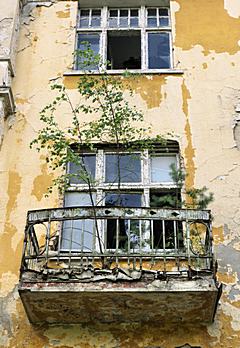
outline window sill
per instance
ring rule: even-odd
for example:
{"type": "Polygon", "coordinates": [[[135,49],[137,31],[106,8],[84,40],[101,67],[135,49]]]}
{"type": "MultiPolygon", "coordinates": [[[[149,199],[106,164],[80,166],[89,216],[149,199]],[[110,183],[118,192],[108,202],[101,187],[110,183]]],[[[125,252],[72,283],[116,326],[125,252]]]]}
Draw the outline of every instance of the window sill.
{"type": "MultiPolygon", "coordinates": [[[[120,75],[125,73],[128,72],[133,74],[146,75],[160,74],[169,75],[183,74],[184,72],[183,70],[179,69],[149,69],[143,70],[137,69],[121,70],[123,69],[119,70],[107,70],[107,73],[111,75],[120,75]]],[[[63,76],[78,76],[86,74],[86,73],[90,75],[102,75],[103,73],[104,72],[94,71],[95,70],[86,72],[82,70],[73,70],[71,71],[65,72],[64,71],[63,76]]]]}

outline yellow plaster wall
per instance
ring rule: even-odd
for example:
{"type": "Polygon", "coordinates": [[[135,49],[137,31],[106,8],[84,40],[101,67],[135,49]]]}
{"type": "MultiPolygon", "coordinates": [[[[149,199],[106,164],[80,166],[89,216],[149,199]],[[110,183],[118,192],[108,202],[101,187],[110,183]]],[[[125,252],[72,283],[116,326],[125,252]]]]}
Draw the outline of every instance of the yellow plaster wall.
{"type": "MultiPolygon", "coordinates": [[[[237,148],[233,136],[233,130],[235,107],[239,100],[240,62],[239,42],[240,22],[240,11],[238,3],[225,0],[180,0],[171,2],[174,44],[174,61],[176,66],[183,69],[183,74],[175,75],[140,76],[133,82],[134,102],[144,113],[146,122],[153,125],[153,134],[172,132],[180,144],[181,152],[188,175],[186,183],[188,187],[205,185],[216,195],[211,207],[214,217],[214,228],[215,252],[219,262],[219,271],[218,276],[224,285],[224,292],[214,323],[204,328],[198,323],[192,323],[187,327],[181,325],[173,327],[164,323],[104,325],[100,323],[92,323],[87,326],[33,327],[28,322],[17,292],[18,272],[20,265],[21,252],[26,213],[30,209],[57,207],[62,202],[56,191],[47,199],[44,194],[55,175],[47,167],[44,153],[38,153],[29,149],[29,143],[35,137],[40,126],[39,111],[53,98],[49,86],[52,81],[63,82],[69,90],[69,95],[76,101],[78,96],[75,90],[76,78],[70,77],[63,77],[63,73],[71,68],[75,37],[75,28],[77,12],[77,1],[58,1],[50,6],[41,6],[33,8],[31,12],[31,21],[24,21],[21,27],[13,88],[17,109],[16,115],[5,121],[4,137],[0,152],[0,185],[1,189],[0,213],[0,347],[53,348],[93,348],[108,347],[145,348],[150,347],[173,348],[187,343],[206,348],[240,348],[240,292],[239,275],[240,249],[239,245],[240,201],[240,152],[237,148]]],[[[62,108],[59,120],[66,127],[69,114],[68,108],[62,108]]]]}

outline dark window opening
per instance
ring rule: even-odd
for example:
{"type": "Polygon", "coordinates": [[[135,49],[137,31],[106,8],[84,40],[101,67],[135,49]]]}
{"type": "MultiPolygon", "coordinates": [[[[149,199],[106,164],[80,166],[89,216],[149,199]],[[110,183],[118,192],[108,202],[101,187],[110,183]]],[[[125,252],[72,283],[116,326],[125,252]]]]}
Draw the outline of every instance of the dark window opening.
{"type": "MultiPolygon", "coordinates": [[[[122,220],[124,219],[119,220],[119,225],[118,246],[116,245],[117,241],[117,224],[116,220],[110,220],[110,218],[107,222],[107,249],[114,249],[118,248],[127,251],[128,247],[128,242],[129,240],[131,250],[138,247],[139,231],[139,220],[122,220]]],[[[107,192],[105,198],[105,205],[111,207],[117,206],[126,207],[141,207],[141,201],[142,193],[119,193],[107,192]]]]}
{"type": "MultiPolygon", "coordinates": [[[[182,222],[178,221],[164,220],[165,221],[157,220],[153,220],[153,245],[154,249],[178,249],[183,247],[183,229],[182,222]]],[[[170,190],[166,191],[154,191],[150,192],[150,206],[154,208],[176,208],[179,203],[180,205],[181,197],[180,192],[175,192],[175,190],[170,190]]]]}
{"type": "Polygon", "coordinates": [[[121,32],[108,32],[108,48],[107,52],[108,60],[110,63],[109,69],[141,69],[141,35],[140,31],[130,31],[126,32],[125,31],[121,32]]]}

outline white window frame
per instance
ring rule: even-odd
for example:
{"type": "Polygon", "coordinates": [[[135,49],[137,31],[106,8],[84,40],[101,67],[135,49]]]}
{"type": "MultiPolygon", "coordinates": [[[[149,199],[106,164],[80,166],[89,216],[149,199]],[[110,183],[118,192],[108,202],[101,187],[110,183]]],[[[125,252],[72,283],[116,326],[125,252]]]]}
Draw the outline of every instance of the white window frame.
{"type": "MultiPolygon", "coordinates": [[[[169,182],[151,182],[151,156],[170,156],[174,157],[178,169],[180,166],[179,153],[175,152],[170,153],[161,151],[154,151],[145,150],[142,152],[137,150],[132,152],[133,156],[135,154],[141,154],[141,182],[134,183],[121,183],[120,190],[124,193],[137,193],[141,194],[142,207],[150,207],[150,193],[151,191],[176,189],[177,187],[173,181],[169,182]]],[[[83,152],[83,155],[96,155],[95,174],[96,185],[94,186],[92,191],[95,195],[96,199],[96,205],[101,206],[105,206],[105,193],[108,192],[117,193],[118,185],[117,183],[105,183],[105,155],[118,153],[120,154],[132,154],[125,151],[118,152],[113,150],[104,150],[99,148],[96,152],[83,152]]],[[[87,184],[81,183],[77,184],[73,183],[67,188],[66,192],[72,192],[87,193],[89,192],[87,184]]],[[[102,221],[98,221],[100,237],[106,244],[106,224],[102,221]]],[[[99,248],[98,244],[95,245],[97,252],[99,248]]],[[[68,165],[67,171],[69,172],[70,165],[68,165]]]]}
{"type": "Polygon", "coordinates": [[[108,29],[112,29],[115,30],[123,28],[120,25],[120,17],[121,19],[120,12],[121,10],[125,10],[128,11],[128,23],[127,27],[124,27],[125,30],[126,28],[131,29],[129,30],[136,28],[134,29],[138,29],[140,28],[139,24],[140,14],[140,8],[132,7],[134,8],[130,7],[132,8],[108,8],[107,24],[109,22],[109,18],[111,18],[110,15],[110,11],[115,10],[118,12],[118,16],[113,18],[117,18],[117,27],[112,27],[107,25],[108,29]],[[138,12],[138,26],[134,27],[131,27],[130,24],[131,14],[131,10],[137,10],[138,12]]]}
{"type": "MultiPolygon", "coordinates": [[[[180,166],[179,157],[178,153],[170,153],[159,152],[153,153],[147,149],[142,152],[138,151],[134,151],[133,154],[141,154],[141,182],[121,183],[120,189],[123,191],[134,191],[138,190],[143,192],[146,196],[144,199],[145,205],[144,203],[143,207],[149,207],[150,203],[149,198],[151,189],[173,189],[177,188],[173,181],[166,182],[164,181],[155,182],[151,182],[151,156],[161,156],[174,157],[176,160],[177,168],[181,167],[180,166]]],[[[100,206],[104,204],[102,199],[104,191],[114,191],[118,189],[118,183],[109,183],[105,182],[105,155],[111,154],[115,154],[118,152],[111,150],[106,150],[98,149],[96,153],[96,161],[95,176],[96,184],[93,188],[93,191],[97,193],[97,197],[101,197],[101,202],[100,206]]],[[[67,190],[67,192],[73,191],[86,192],[88,191],[88,186],[83,183],[71,183],[67,190]]],[[[83,155],[93,155],[93,152],[84,152],[83,155]]],[[[119,154],[130,154],[132,153],[121,151],[120,150],[119,154]]],[[[69,165],[67,170],[69,171],[69,165]]],[[[96,201],[98,202],[98,198],[96,201]]]]}
{"type": "MultiPolygon", "coordinates": [[[[108,60],[107,59],[107,42],[108,32],[129,31],[139,31],[141,35],[141,69],[128,69],[131,71],[152,72],[171,71],[173,68],[173,55],[172,36],[171,13],[170,8],[165,6],[155,7],[151,7],[143,6],[139,7],[119,8],[114,7],[112,8],[105,6],[101,7],[103,8],[96,7],[97,10],[101,9],[101,27],[87,27],[81,28],[79,27],[80,19],[80,12],[79,10],[77,28],[76,43],[75,45],[77,51],[78,47],[78,34],[83,33],[85,34],[93,32],[100,33],[99,52],[104,61],[108,60]],[[148,68],[148,32],[169,32],[169,51],[170,63],[168,68],[148,68]],[[128,13],[129,21],[130,17],[129,15],[131,10],[139,9],[139,23],[138,27],[130,27],[129,25],[126,27],[108,27],[109,10],[120,10],[120,9],[127,9],[128,13]],[[158,13],[158,8],[166,9],[168,10],[169,16],[168,15],[169,21],[168,26],[148,27],[147,24],[147,8],[156,8],[158,13]]],[[[109,69],[108,72],[111,73],[121,73],[126,69],[109,69]]],[[[96,8],[82,8],[85,10],[91,10],[96,8]]],[[[75,70],[78,68],[75,62],[75,70]]],[[[118,19],[119,17],[119,11],[118,12],[118,19]]]]}

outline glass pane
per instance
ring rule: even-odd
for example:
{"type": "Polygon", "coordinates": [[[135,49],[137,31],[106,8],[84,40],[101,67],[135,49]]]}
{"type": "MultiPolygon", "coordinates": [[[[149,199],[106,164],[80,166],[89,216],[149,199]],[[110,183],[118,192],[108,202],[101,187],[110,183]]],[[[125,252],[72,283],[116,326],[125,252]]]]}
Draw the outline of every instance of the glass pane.
{"type": "Polygon", "coordinates": [[[141,162],[139,154],[122,154],[118,155],[112,154],[114,155],[106,155],[105,172],[106,173],[105,180],[107,182],[114,183],[118,183],[118,178],[120,173],[120,180],[122,183],[133,182],[141,182],[141,162]]]}
{"type": "Polygon", "coordinates": [[[160,7],[159,12],[159,16],[168,16],[168,9],[161,9],[160,7]]]}
{"type": "Polygon", "coordinates": [[[138,17],[131,17],[130,20],[130,27],[138,27],[138,17]]]}
{"type": "Polygon", "coordinates": [[[100,27],[101,23],[101,10],[97,9],[93,10],[92,11],[92,16],[91,23],[91,27],[100,27]]]}
{"type": "Polygon", "coordinates": [[[83,165],[78,165],[74,163],[70,163],[69,166],[69,173],[74,175],[74,176],[70,178],[70,183],[73,184],[87,184],[87,179],[94,180],[95,178],[96,157],[95,155],[83,155],[82,157],[82,161],[83,165]],[[86,167],[86,172],[85,170],[86,167]]]}
{"type": "Polygon", "coordinates": [[[163,17],[159,19],[160,23],[160,26],[169,26],[169,19],[167,17],[163,17]]]}
{"type": "Polygon", "coordinates": [[[81,10],[80,13],[80,24],[79,24],[81,28],[86,27],[90,26],[89,25],[89,10],[81,10]]]}
{"type": "Polygon", "coordinates": [[[136,9],[131,9],[130,12],[131,17],[138,17],[138,10],[136,9]]]}
{"type": "Polygon", "coordinates": [[[101,18],[99,17],[92,17],[91,23],[91,27],[100,27],[101,23],[101,18]]]}
{"type": "Polygon", "coordinates": [[[89,18],[87,17],[83,17],[81,18],[80,19],[80,28],[84,28],[89,26],[89,18]]]}
{"type": "MultiPolygon", "coordinates": [[[[61,244],[61,248],[67,250],[76,250],[91,251],[93,247],[94,222],[95,221],[88,219],[84,220],[75,220],[65,221],[63,224],[61,244]]],[[[88,193],[76,192],[67,192],[65,195],[65,207],[86,206],[92,206],[91,201],[90,195],[88,193]]],[[[93,200],[95,204],[96,197],[95,193],[93,193],[93,200]]]]}
{"type": "Polygon", "coordinates": [[[128,10],[127,10],[123,9],[125,10],[120,10],[120,17],[128,17],[128,10]]]}
{"type": "MultiPolygon", "coordinates": [[[[86,45],[85,47],[84,43],[88,43],[91,49],[93,50],[94,54],[98,54],[99,53],[99,49],[100,35],[96,33],[89,33],[87,34],[78,34],[78,50],[82,50],[86,49],[86,45]]],[[[97,68],[98,67],[90,62],[86,62],[83,57],[82,57],[78,55],[77,58],[77,69],[81,70],[82,69],[96,70],[97,68]],[[89,63],[89,65],[86,64],[89,63]]]]}
{"type": "Polygon", "coordinates": [[[93,9],[92,12],[92,17],[96,16],[99,17],[101,16],[101,10],[99,9],[93,9]]]}
{"type": "Polygon", "coordinates": [[[154,156],[152,157],[151,158],[151,182],[172,182],[173,180],[170,174],[171,170],[170,166],[171,164],[175,164],[176,166],[176,157],[174,156],[154,156]]]}
{"type": "Polygon", "coordinates": [[[170,68],[170,42],[169,33],[149,33],[148,36],[148,67],[149,69],[153,69],[170,68]]]}
{"type": "Polygon", "coordinates": [[[148,17],[147,22],[148,27],[157,27],[157,18],[155,17],[148,17]]]}
{"type": "Polygon", "coordinates": [[[157,12],[156,13],[156,9],[148,9],[147,12],[149,18],[151,16],[152,17],[156,16],[157,12]]]}
{"type": "Polygon", "coordinates": [[[122,27],[127,27],[128,25],[128,17],[120,17],[119,26],[122,27]]]}
{"type": "MultiPolygon", "coordinates": [[[[123,219],[119,221],[119,235],[118,239],[119,241],[118,248],[123,249],[121,250],[127,251],[130,245],[130,249],[139,248],[139,220],[123,220],[123,219]]],[[[118,193],[107,192],[105,199],[105,206],[137,207],[141,207],[141,193],[122,193],[116,194],[118,193]]],[[[117,227],[116,220],[110,220],[110,218],[107,222],[107,249],[116,249],[116,239],[117,227]]]]}
{"type": "Polygon", "coordinates": [[[116,28],[118,25],[118,21],[117,17],[110,17],[109,20],[109,27],[114,28],[116,28]]]}
{"type": "Polygon", "coordinates": [[[80,15],[82,17],[88,17],[89,15],[89,9],[85,9],[87,10],[81,10],[80,15]]]}
{"type": "Polygon", "coordinates": [[[107,192],[105,198],[105,205],[108,206],[113,206],[132,207],[141,207],[141,196],[143,196],[139,193],[119,193],[107,192]]]}
{"type": "Polygon", "coordinates": [[[118,17],[118,11],[116,10],[110,10],[109,13],[110,17],[118,17]]]}

